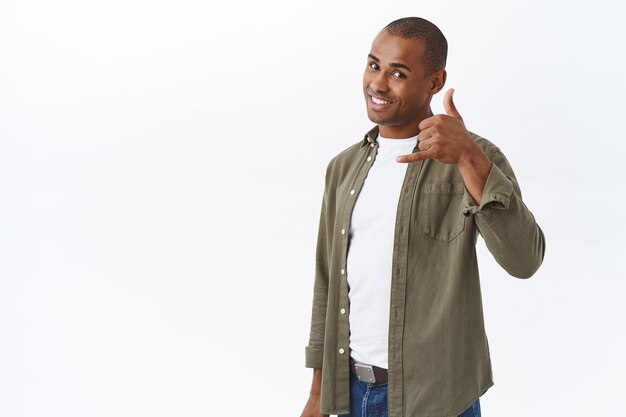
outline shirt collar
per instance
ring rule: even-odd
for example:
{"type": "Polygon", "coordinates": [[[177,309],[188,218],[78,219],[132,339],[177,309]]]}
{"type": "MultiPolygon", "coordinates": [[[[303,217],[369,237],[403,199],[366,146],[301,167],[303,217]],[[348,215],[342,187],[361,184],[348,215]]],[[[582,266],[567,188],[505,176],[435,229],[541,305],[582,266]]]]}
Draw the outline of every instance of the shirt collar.
{"type": "Polygon", "coordinates": [[[377,125],[370,130],[365,134],[363,141],[362,146],[364,146],[370,143],[376,143],[376,138],[378,137],[379,133],[379,126],[377,125]]]}

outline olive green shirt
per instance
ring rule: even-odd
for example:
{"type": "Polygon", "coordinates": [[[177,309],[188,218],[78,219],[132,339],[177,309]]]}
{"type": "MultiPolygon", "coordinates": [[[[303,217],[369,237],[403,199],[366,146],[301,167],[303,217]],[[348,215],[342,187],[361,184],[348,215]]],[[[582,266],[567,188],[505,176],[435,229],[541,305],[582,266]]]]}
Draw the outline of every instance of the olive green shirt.
{"type": "MultiPolygon", "coordinates": [[[[511,167],[499,148],[485,139],[470,133],[493,163],[485,185],[481,203],[477,204],[467,190],[457,165],[428,160],[408,164],[398,203],[392,261],[388,353],[388,409],[390,417],[457,417],[493,384],[489,347],[485,331],[475,244],[480,233],[497,262],[513,277],[527,278],[533,275],[542,262],[545,249],[544,236],[531,213],[523,202],[520,189],[511,167]]],[[[325,414],[346,414],[350,412],[349,325],[350,310],[346,269],[351,213],[368,172],[376,158],[378,129],[378,125],[366,134],[365,138],[333,158],[327,168],[318,237],[310,338],[305,351],[306,367],[322,369],[321,411],[325,414]]]]}

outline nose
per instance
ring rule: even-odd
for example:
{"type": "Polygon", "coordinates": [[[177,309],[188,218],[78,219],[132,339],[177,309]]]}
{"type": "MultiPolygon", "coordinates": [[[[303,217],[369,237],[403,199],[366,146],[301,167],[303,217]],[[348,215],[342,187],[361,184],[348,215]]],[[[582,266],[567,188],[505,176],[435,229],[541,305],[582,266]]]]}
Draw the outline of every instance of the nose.
{"type": "Polygon", "coordinates": [[[385,92],[388,90],[387,77],[383,71],[380,71],[372,75],[373,78],[371,79],[370,86],[371,89],[376,92],[385,92]]]}

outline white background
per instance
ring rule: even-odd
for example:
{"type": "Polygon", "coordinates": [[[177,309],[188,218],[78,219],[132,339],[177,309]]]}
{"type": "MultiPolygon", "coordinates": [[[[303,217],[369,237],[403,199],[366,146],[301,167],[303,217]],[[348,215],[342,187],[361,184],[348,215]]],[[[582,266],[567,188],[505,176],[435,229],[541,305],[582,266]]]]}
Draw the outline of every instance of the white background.
{"type": "MultiPolygon", "coordinates": [[[[313,280],[314,250],[325,166],[331,157],[360,139],[369,127],[360,83],[371,41],[382,26],[399,17],[418,15],[434,21],[449,41],[448,86],[456,88],[455,100],[468,128],[500,145],[515,169],[527,202],[547,236],[545,264],[530,281],[508,277],[480,244],[481,283],[495,384],[481,399],[483,417],[620,415],[624,413],[626,257],[624,184],[625,6],[619,1],[567,2],[414,2],[266,1],[262,2],[150,1],[6,1],[0,7],[0,415],[5,417],[92,416],[299,416],[308,394],[312,370],[304,368],[304,350],[308,337],[313,280]]],[[[434,112],[442,112],[441,94],[434,97],[434,112]]]]}

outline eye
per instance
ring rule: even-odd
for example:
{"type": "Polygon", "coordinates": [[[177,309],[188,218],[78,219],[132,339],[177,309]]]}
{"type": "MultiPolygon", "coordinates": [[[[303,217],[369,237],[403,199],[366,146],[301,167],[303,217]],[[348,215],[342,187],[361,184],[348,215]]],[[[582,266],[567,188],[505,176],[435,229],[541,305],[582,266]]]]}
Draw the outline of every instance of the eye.
{"type": "Polygon", "coordinates": [[[374,70],[378,70],[379,68],[378,64],[374,62],[370,62],[369,65],[370,68],[374,70]]]}
{"type": "Polygon", "coordinates": [[[394,71],[392,74],[394,77],[399,78],[406,78],[406,77],[402,72],[398,71],[394,71]]]}

